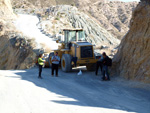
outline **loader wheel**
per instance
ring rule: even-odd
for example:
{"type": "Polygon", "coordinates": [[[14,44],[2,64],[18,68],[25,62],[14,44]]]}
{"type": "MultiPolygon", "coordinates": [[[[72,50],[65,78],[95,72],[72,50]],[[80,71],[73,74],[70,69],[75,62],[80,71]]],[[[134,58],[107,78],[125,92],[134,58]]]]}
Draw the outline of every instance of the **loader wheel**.
{"type": "Polygon", "coordinates": [[[62,71],[66,72],[70,72],[72,69],[71,60],[71,56],[68,54],[63,54],[61,61],[61,65],[62,71]]]}
{"type": "Polygon", "coordinates": [[[48,60],[50,69],[52,66],[52,64],[51,59],[53,55],[54,57],[54,52],[51,52],[49,55],[49,56],[48,60]]]}
{"type": "Polygon", "coordinates": [[[87,64],[86,67],[88,71],[95,71],[96,69],[96,64],[95,63],[93,64],[87,64]]]}

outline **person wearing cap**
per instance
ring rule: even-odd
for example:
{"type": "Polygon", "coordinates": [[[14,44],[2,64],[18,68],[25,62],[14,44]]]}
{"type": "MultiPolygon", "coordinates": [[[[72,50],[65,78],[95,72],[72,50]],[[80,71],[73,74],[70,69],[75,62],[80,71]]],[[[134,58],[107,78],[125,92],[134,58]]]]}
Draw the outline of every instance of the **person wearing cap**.
{"type": "Polygon", "coordinates": [[[52,62],[52,71],[51,75],[54,76],[54,69],[56,73],[55,72],[57,78],[58,76],[58,70],[60,59],[59,55],[58,57],[58,52],[56,52],[54,56],[53,55],[51,60],[52,62]]]}

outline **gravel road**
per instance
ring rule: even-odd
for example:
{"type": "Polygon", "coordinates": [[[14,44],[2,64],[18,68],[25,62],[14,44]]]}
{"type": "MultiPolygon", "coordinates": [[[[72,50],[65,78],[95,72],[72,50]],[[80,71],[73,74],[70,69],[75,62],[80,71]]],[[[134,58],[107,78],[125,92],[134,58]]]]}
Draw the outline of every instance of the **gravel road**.
{"type": "Polygon", "coordinates": [[[149,113],[150,109],[150,90],[146,89],[149,85],[143,84],[141,88],[140,83],[135,83],[114,77],[112,77],[111,81],[100,81],[101,76],[95,76],[93,72],[89,72],[83,69],[83,74],[79,76],[77,74],[79,70],[76,69],[69,73],[65,73],[59,70],[59,77],[51,77],[51,70],[48,68],[43,69],[43,74],[42,72],[43,79],[37,79],[38,72],[38,68],[33,68],[26,70],[0,70],[0,113],[149,113]]]}

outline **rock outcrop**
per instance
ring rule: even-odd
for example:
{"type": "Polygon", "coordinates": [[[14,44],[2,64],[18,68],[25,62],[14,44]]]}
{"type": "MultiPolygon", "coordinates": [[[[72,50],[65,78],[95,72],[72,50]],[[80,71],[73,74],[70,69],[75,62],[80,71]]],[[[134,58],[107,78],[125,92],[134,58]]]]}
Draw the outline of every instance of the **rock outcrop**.
{"type": "Polygon", "coordinates": [[[48,8],[45,13],[46,14],[50,15],[51,17],[55,17],[61,20],[62,18],[66,18],[63,20],[67,20],[72,26],[72,27],[77,28],[83,28],[85,32],[87,39],[87,41],[92,43],[98,46],[104,45],[111,46],[116,46],[121,42],[118,39],[111,35],[108,31],[101,27],[95,19],[82,12],[81,12],[75,7],[67,5],[59,5],[61,6],[56,6],[48,8]]]}
{"type": "Polygon", "coordinates": [[[0,39],[0,54],[1,52],[0,59],[0,69],[25,69],[33,66],[35,62],[36,55],[31,46],[31,45],[30,41],[27,41],[25,37],[16,31],[15,28],[12,23],[15,18],[15,14],[14,14],[9,0],[1,0],[0,3],[0,39]]]}
{"type": "Polygon", "coordinates": [[[135,8],[137,4],[137,2],[125,2],[117,1],[99,0],[81,0],[83,1],[79,1],[78,8],[84,12],[86,12],[90,14],[93,17],[99,21],[100,25],[115,36],[119,38],[117,39],[122,39],[122,37],[126,34],[129,29],[129,25],[132,13],[132,12],[135,8]]]}
{"type": "Polygon", "coordinates": [[[139,3],[134,12],[132,16],[131,22],[130,26],[131,26],[129,31],[125,37],[123,39],[121,43],[117,54],[116,55],[114,60],[117,64],[115,68],[119,75],[124,77],[128,79],[137,80],[145,82],[150,83],[150,4],[149,6],[148,2],[142,2],[140,3],[139,3]]]}
{"type": "Polygon", "coordinates": [[[10,0],[1,0],[0,3],[0,19],[10,19],[14,18],[15,15],[14,15],[11,4],[10,0]]]}
{"type": "Polygon", "coordinates": [[[31,67],[34,66],[35,62],[36,55],[35,53],[30,45],[30,44],[27,40],[26,41],[24,37],[20,36],[20,35],[13,32],[5,32],[5,34],[1,36],[0,37],[0,53],[3,53],[0,56],[0,69],[26,69],[31,67]]]}

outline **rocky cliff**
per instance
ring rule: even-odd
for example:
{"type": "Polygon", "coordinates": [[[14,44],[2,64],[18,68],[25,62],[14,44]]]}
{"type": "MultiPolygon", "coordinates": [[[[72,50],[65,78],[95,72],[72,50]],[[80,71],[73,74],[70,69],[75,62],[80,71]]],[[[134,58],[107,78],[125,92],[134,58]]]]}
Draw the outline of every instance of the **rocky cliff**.
{"type": "Polygon", "coordinates": [[[0,62],[0,69],[26,69],[31,67],[34,66],[35,62],[36,55],[31,46],[30,47],[30,43],[24,38],[26,37],[23,37],[19,34],[15,33],[17,32],[12,32],[8,31],[10,32],[5,32],[5,34],[0,36],[0,54],[1,52],[0,59],[1,59],[0,62]]]}
{"type": "Polygon", "coordinates": [[[9,0],[1,0],[0,3],[0,39],[0,54],[1,52],[0,59],[0,69],[25,69],[30,67],[34,65],[34,61],[36,57],[36,55],[33,51],[31,46],[30,45],[30,41],[27,41],[23,35],[15,30],[15,28],[12,23],[15,18],[15,14],[14,14],[9,0]]]}
{"type": "Polygon", "coordinates": [[[141,2],[136,8],[132,16],[131,22],[130,26],[131,26],[129,31],[122,41],[120,45],[119,50],[115,57],[114,61],[117,63],[116,70],[120,76],[122,76],[128,79],[137,80],[145,82],[150,83],[150,6],[146,0],[142,0],[145,2],[141,2]]]}

